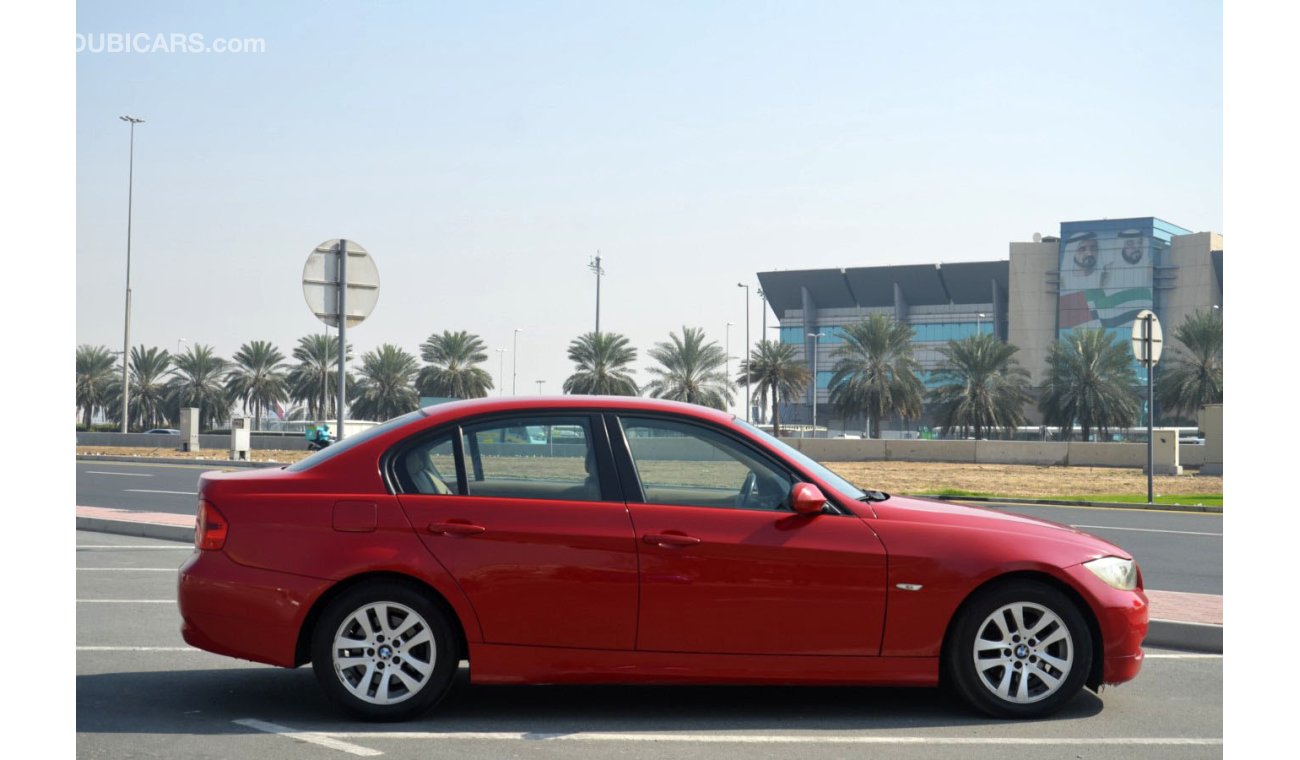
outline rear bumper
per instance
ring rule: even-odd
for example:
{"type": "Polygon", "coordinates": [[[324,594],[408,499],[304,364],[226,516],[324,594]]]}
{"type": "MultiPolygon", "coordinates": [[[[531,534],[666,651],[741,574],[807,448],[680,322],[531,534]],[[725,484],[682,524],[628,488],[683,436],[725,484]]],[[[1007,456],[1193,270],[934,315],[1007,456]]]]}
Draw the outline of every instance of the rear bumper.
{"type": "Polygon", "coordinates": [[[182,619],[181,634],[188,644],[213,653],[284,667],[294,667],[298,633],[311,602],[328,586],[328,581],[246,567],[233,562],[221,551],[198,551],[180,569],[178,584],[178,604],[182,619]]]}
{"type": "Polygon", "coordinates": [[[1102,682],[1111,685],[1123,683],[1133,679],[1140,671],[1144,656],[1141,644],[1147,634],[1149,622],[1149,603],[1143,590],[1123,591],[1111,588],[1082,566],[1075,566],[1066,570],[1073,578],[1077,588],[1081,589],[1095,614],[1102,640],[1102,682]]]}

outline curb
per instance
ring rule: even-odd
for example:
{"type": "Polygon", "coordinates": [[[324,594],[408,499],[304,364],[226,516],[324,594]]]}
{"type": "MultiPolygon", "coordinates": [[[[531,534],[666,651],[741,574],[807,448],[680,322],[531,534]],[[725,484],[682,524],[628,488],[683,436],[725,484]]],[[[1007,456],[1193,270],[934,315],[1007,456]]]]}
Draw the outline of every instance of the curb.
{"type": "Polygon", "coordinates": [[[1155,504],[1120,502],[1085,501],[993,497],[981,496],[962,496],[940,495],[936,496],[916,495],[925,498],[930,498],[943,501],[1017,504],[1055,506],[1078,506],[1157,511],[1186,511],[1222,514],[1222,507],[1216,506],[1168,504],[1155,504]]]}
{"type": "Polygon", "coordinates": [[[193,527],[186,527],[144,522],[107,519],[107,518],[76,516],[76,529],[128,536],[149,538],[193,544],[195,532],[193,527]]]}
{"type": "Polygon", "coordinates": [[[1143,642],[1143,647],[1158,647],[1217,654],[1223,654],[1223,626],[1219,625],[1166,620],[1152,619],[1149,623],[1148,633],[1143,642]]]}

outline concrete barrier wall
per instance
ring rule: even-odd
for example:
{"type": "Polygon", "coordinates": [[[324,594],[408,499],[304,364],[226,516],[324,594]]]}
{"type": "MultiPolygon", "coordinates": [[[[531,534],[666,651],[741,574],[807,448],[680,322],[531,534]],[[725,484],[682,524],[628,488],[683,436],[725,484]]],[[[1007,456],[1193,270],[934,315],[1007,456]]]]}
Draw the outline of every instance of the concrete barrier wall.
{"type": "Polygon", "coordinates": [[[1205,445],[1201,444],[1179,444],[1179,455],[1180,463],[1185,467],[1194,467],[1199,468],[1207,461],[1206,454],[1207,450],[1205,445]]]}
{"type": "Polygon", "coordinates": [[[815,460],[824,461],[865,461],[886,459],[886,440],[850,439],[782,438],[783,441],[815,460]]]}
{"type": "Polygon", "coordinates": [[[976,463],[981,464],[1013,464],[1047,466],[1065,466],[1068,462],[1069,443],[1063,442],[978,441],[976,448],[976,463]]]}
{"type": "MultiPolygon", "coordinates": [[[[1040,442],[1006,441],[881,440],[782,438],[784,442],[819,461],[902,461],[1053,466],[1078,466],[1146,468],[1146,443],[1040,442]]],[[[1188,467],[1199,467],[1205,460],[1205,446],[1183,444],[1178,446],[1178,464],[1188,467]]],[[[1156,457],[1157,472],[1163,472],[1163,464],[1172,460],[1172,451],[1156,457]]]]}
{"type": "Polygon", "coordinates": [[[887,460],[906,461],[930,461],[972,464],[976,462],[977,441],[933,440],[890,440],[885,443],[887,460]],[[922,456],[929,457],[925,460],[918,460],[922,456]]]}
{"type": "Polygon", "coordinates": [[[1068,442],[1068,457],[1067,461],[1070,466],[1135,467],[1144,468],[1146,460],[1146,445],[1142,443],[1122,443],[1068,442]]]}
{"type": "MultiPolygon", "coordinates": [[[[103,433],[78,431],[76,435],[76,446],[109,446],[178,449],[182,436],[138,433],[103,433]]],[[[250,445],[252,449],[297,451],[307,449],[307,441],[301,436],[273,436],[250,434],[250,445]]],[[[203,450],[229,451],[231,438],[228,434],[213,435],[199,435],[199,444],[203,450]]]]}

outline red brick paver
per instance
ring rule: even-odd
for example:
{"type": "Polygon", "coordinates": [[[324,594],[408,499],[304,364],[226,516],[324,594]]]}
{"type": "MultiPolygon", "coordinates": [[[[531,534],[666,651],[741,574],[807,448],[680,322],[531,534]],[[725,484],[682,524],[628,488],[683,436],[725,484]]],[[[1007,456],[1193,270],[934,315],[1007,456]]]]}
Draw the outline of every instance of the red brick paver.
{"type": "Polygon", "coordinates": [[[192,528],[195,524],[195,517],[191,516],[169,513],[147,512],[132,510],[87,506],[76,506],[76,513],[77,517],[87,517],[138,523],[149,523],[192,528]]]}
{"type": "Polygon", "coordinates": [[[1223,597],[1219,595],[1153,590],[1147,589],[1146,594],[1150,602],[1149,615],[1151,619],[1219,625],[1223,625],[1223,597]]]}

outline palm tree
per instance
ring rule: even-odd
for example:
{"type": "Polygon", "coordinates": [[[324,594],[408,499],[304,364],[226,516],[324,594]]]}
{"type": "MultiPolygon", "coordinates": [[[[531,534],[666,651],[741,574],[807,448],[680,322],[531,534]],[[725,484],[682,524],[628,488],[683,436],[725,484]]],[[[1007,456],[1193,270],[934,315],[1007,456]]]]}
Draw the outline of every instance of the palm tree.
{"type": "Polygon", "coordinates": [[[76,354],[76,405],[82,412],[84,425],[88,427],[92,424],[94,412],[105,406],[107,393],[117,370],[115,357],[107,347],[84,345],[78,346],[76,354]]]}
{"type": "Polygon", "coordinates": [[[1223,399],[1223,323],[1221,314],[1217,309],[1206,312],[1198,311],[1188,316],[1174,332],[1176,343],[1159,368],[1155,384],[1156,399],[1167,410],[1193,417],[1206,404],[1221,403],[1223,399]]]}
{"type": "Polygon", "coordinates": [[[234,366],[227,375],[228,388],[231,398],[241,401],[246,414],[251,404],[253,410],[254,429],[256,429],[265,410],[268,406],[288,400],[288,380],[284,355],[268,341],[254,341],[242,345],[233,358],[234,366]]]}
{"type": "MultiPolygon", "coordinates": [[[[313,334],[301,338],[291,354],[298,363],[289,370],[287,378],[289,396],[292,401],[305,403],[309,417],[319,420],[334,417],[337,410],[338,394],[338,358],[339,340],[337,335],[313,334]]],[[[346,348],[346,359],[350,360],[353,354],[350,343],[346,348]]],[[[344,379],[349,388],[353,385],[350,374],[344,379]]]]}
{"type": "MultiPolygon", "coordinates": [[[[131,349],[129,411],[129,428],[146,429],[160,426],[170,418],[168,407],[169,385],[164,378],[171,371],[172,358],[164,348],[147,348],[142,345],[131,349]]],[[[121,411],[121,380],[116,378],[109,391],[111,400],[108,409],[110,418],[114,418],[120,425],[121,411]]]]}
{"type": "Polygon", "coordinates": [[[749,381],[752,387],[758,389],[763,397],[771,396],[772,414],[773,436],[780,436],[779,404],[782,397],[789,398],[802,393],[810,379],[810,373],[804,363],[797,358],[795,345],[763,340],[756,345],[748,359],[742,362],[739,382],[749,381]]]}
{"type": "Polygon", "coordinates": [[[647,370],[654,378],[646,387],[652,397],[686,402],[723,410],[731,403],[734,386],[726,374],[727,358],[722,348],[715,342],[705,343],[704,329],[683,327],[682,338],[670,331],[670,342],[659,342],[647,353],[661,365],[647,370]]]}
{"type": "Polygon", "coordinates": [[[1136,380],[1131,349],[1126,343],[1102,329],[1079,328],[1069,333],[1051,345],[1048,352],[1046,379],[1039,407],[1047,424],[1061,426],[1066,438],[1072,437],[1074,423],[1080,424],[1083,440],[1089,440],[1094,429],[1104,437],[1110,428],[1135,425],[1139,410],[1139,397],[1135,387],[1136,380]]]}
{"type": "Polygon", "coordinates": [[[167,406],[179,415],[179,409],[187,407],[197,407],[199,411],[199,430],[208,429],[213,423],[227,418],[230,402],[224,381],[228,365],[227,361],[215,355],[210,345],[194,344],[185,353],[174,357],[175,374],[168,384],[167,406]]]}
{"type": "Polygon", "coordinates": [[[959,428],[962,437],[972,430],[975,439],[982,439],[989,430],[1001,428],[1009,433],[1025,421],[1023,407],[1032,400],[1029,394],[1029,374],[1014,357],[1019,348],[1003,342],[992,334],[977,334],[958,340],[951,340],[939,350],[944,362],[935,370],[933,377],[941,384],[930,392],[930,399],[936,406],[936,422],[946,432],[959,428]]]}
{"type": "Polygon", "coordinates": [[[898,322],[882,314],[871,314],[866,321],[842,327],[844,343],[833,352],[832,358],[836,360],[829,384],[830,400],[845,415],[863,412],[869,419],[869,437],[878,438],[881,417],[898,413],[905,417],[921,417],[924,387],[917,375],[921,367],[912,354],[913,329],[908,325],[898,322]]]}
{"type": "Polygon", "coordinates": [[[433,334],[420,346],[421,358],[428,364],[420,370],[415,384],[421,396],[429,396],[467,399],[485,397],[494,386],[491,376],[487,371],[477,366],[487,360],[486,346],[479,336],[463,331],[454,332],[444,331],[441,335],[433,334]]]}
{"type": "Polygon", "coordinates": [[[573,340],[568,349],[568,358],[575,363],[575,372],[563,382],[563,392],[568,394],[589,395],[613,395],[636,396],[639,392],[629,367],[637,358],[637,350],[629,345],[628,339],[621,334],[588,332],[573,340]]]}
{"type": "Polygon", "coordinates": [[[355,417],[382,421],[416,409],[420,400],[413,386],[413,382],[419,370],[417,359],[412,355],[391,344],[385,344],[380,347],[363,355],[356,395],[352,395],[351,410],[355,417]]]}

